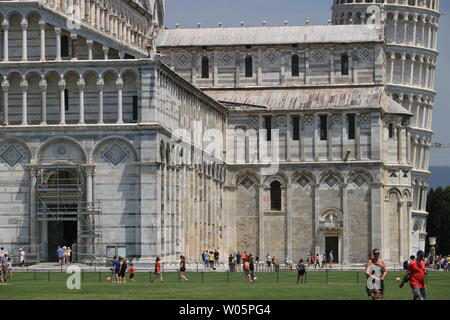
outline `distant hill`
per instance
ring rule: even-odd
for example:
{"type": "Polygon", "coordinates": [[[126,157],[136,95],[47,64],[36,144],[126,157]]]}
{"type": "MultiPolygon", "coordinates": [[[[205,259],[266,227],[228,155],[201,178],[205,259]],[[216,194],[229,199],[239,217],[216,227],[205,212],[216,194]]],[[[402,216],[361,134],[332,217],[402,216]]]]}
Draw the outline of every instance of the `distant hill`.
{"type": "Polygon", "coordinates": [[[430,188],[432,188],[445,187],[450,186],[450,166],[430,166],[431,175],[430,184],[430,188]]]}

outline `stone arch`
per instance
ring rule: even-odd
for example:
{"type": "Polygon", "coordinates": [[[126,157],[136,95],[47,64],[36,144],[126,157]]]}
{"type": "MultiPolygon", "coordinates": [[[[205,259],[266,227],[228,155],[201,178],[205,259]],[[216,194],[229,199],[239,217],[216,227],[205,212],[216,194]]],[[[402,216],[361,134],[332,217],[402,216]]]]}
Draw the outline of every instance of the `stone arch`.
{"type": "Polygon", "coordinates": [[[397,201],[401,201],[402,197],[402,195],[401,191],[397,188],[391,188],[386,191],[386,200],[388,200],[394,197],[395,197],[399,200],[397,201]]]}
{"type": "Polygon", "coordinates": [[[41,19],[42,19],[42,15],[37,11],[36,10],[32,10],[30,11],[25,14],[25,17],[27,20],[31,17],[29,16],[35,15],[39,17],[41,19]]]}
{"type": "Polygon", "coordinates": [[[9,23],[11,18],[14,15],[16,15],[20,17],[20,20],[24,19],[24,15],[23,12],[22,12],[18,10],[12,10],[6,13],[6,19],[9,23]]]}
{"type": "MultiPolygon", "coordinates": [[[[41,158],[41,157],[43,153],[50,145],[55,144],[58,142],[68,142],[76,147],[80,153],[82,162],[87,162],[89,158],[87,153],[83,146],[80,142],[73,138],[68,136],[57,136],[48,139],[41,144],[38,148],[36,152],[35,159],[37,162],[46,160],[45,158],[41,158]]],[[[61,157],[64,158],[65,154],[61,152],[61,157]]],[[[58,157],[55,157],[55,161],[56,159],[58,157]]]]}
{"type": "Polygon", "coordinates": [[[343,224],[344,216],[342,212],[342,211],[335,207],[329,207],[323,210],[322,210],[319,216],[319,228],[323,230],[340,230],[343,228],[343,224]]]}
{"type": "Polygon", "coordinates": [[[273,182],[278,181],[281,185],[282,188],[286,188],[289,180],[285,173],[284,173],[280,171],[278,173],[274,175],[268,176],[264,179],[264,184],[265,188],[270,188],[270,186],[273,182]]]}
{"type": "Polygon", "coordinates": [[[261,184],[261,179],[259,173],[252,169],[241,169],[240,171],[236,172],[233,176],[232,181],[232,185],[238,185],[244,178],[248,176],[253,179],[254,182],[259,185],[261,184]]]}
{"type": "Polygon", "coordinates": [[[360,176],[365,179],[365,182],[368,183],[372,183],[374,182],[374,178],[370,171],[367,170],[362,168],[355,168],[349,172],[346,178],[346,183],[349,184],[354,182],[357,184],[359,184],[360,183],[354,180],[358,178],[360,176]]]}
{"type": "Polygon", "coordinates": [[[326,184],[332,188],[336,186],[337,185],[342,184],[344,183],[344,179],[341,174],[340,172],[333,170],[327,170],[323,172],[322,172],[319,177],[319,185],[326,184]],[[332,176],[337,181],[330,181],[332,180],[327,181],[329,178],[330,180],[332,176]],[[334,184],[331,182],[335,182],[334,184]]]}
{"type": "MultiPolygon", "coordinates": [[[[313,185],[317,184],[317,180],[316,177],[312,171],[306,170],[299,170],[301,171],[296,171],[291,177],[290,184],[294,184],[298,182],[297,181],[303,177],[306,177],[309,181],[308,185],[309,184],[313,184],[313,185]]],[[[306,182],[307,181],[303,182],[306,183],[306,182]]]]}

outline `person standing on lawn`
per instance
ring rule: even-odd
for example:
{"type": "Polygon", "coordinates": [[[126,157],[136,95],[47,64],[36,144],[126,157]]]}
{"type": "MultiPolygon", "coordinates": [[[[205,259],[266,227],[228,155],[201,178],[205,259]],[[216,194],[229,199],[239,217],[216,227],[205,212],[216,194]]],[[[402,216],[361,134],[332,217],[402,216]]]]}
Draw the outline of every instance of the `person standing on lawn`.
{"type": "Polygon", "coordinates": [[[304,263],[303,264],[303,259],[300,259],[299,263],[297,264],[296,268],[298,272],[297,280],[297,284],[299,284],[299,282],[304,283],[304,278],[306,271],[306,267],[304,263]]]}
{"type": "Polygon", "coordinates": [[[58,247],[58,248],[56,252],[59,262],[59,263],[61,267],[64,263],[65,256],[65,252],[64,249],[59,246],[58,247]]]}
{"type": "Polygon", "coordinates": [[[25,266],[25,258],[26,254],[24,250],[22,249],[24,248],[20,248],[19,253],[19,264],[23,269],[25,266]]]}
{"type": "Polygon", "coordinates": [[[386,266],[384,262],[380,257],[380,250],[374,248],[373,255],[368,261],[366,265],[366,269],[365,273],[367,277],[367,289],[368,293],[372,298],[374,300],[382,300],[384,297],[384,280],[387,274],[387,270],[386,266]]]}

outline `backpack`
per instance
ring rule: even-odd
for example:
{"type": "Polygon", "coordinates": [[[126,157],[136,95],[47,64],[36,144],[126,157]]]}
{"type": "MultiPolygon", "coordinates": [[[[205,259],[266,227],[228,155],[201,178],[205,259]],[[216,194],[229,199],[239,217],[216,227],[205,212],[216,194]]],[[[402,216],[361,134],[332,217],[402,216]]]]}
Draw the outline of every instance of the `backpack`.
{"type": "Polygon", "coordinates": [[[408,261],[407,260],[403,262],[403,269],[406,270],[407,270],[408,266],[408,261]]]}

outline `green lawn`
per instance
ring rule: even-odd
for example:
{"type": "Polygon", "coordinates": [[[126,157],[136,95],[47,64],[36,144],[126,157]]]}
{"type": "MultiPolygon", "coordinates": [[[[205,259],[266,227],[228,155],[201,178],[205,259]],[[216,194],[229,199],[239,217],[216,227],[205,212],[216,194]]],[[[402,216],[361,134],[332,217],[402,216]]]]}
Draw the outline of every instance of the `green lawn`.
{"type": "MultiPolygon", "coordinates": [[[[307,284],[296,285],[296,272],[268,273],[257,273],[258,281],[253,284],[248,284],[241,273],[204,273],[202,282],[202,273],[186,273],[190,281],[185,283],[180,283],[176,273],[164,273],[165,283],[154,282],[149,283],[149,273],[138,273],[136,277],[137,283],[116,284],[106,280],[108,273],[84,273],[81,285],[81,290],[69,290],[66,286],[66,280],[69,275],[64,273],[51,273],[49,278],[48,273],[15,273],[12,281],[5,284],[0,284],[0,293],[3,299],[15,300],[20,299],[66,299],[70,300],[83,299],[135,299],[158,300],[168,299],[183,300],[219,300],[223,299],[234,300],[306,300],[311,299],[324,300],[328,299],[351,300],[370,300],[365,291],[365,278],[362,272],[348,272],[330,271],[327,276],[325,272],[307,272],[307,284]]],[[[450,299],[450,272],[433,272],[428,275],[428,299],[450,299]]],[[[390,272],[385,282],[386,291],[385,299],[406,300],[411,300],[411,292],[408,286],[402,289],[398,288],[398,282],[394,278],[402,277],[404,273],[398,272],[390,272]]]]}

